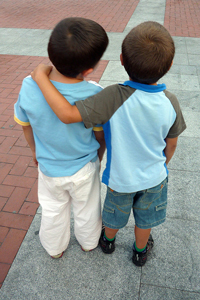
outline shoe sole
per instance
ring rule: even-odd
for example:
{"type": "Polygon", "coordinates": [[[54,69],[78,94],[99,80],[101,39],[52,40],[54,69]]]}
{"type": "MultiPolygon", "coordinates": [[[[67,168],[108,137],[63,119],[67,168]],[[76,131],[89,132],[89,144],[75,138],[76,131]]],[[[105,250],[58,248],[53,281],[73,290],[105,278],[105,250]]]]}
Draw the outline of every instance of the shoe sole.
{"type": "Polygon", "coordinates": [[[83,248],[82,247],[81,245],[81,250],[84,252],[90,252],[94,250],[96,248],[88,250],[87,250],[83,248]]]}
{"type": "Polygon", "coordinates": [[[64,253],[64,250],[62,253],[54,256],[51,256],[51,258],[56,259],[58,259],[62,257],[64,253]]]}

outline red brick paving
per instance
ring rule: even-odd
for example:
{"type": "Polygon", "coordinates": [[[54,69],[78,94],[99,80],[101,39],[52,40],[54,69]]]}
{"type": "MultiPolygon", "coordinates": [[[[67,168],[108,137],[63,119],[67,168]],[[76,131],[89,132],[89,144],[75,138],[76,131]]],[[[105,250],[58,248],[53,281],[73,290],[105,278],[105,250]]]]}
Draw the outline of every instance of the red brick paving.
{"type": "MultiPolygon", "coordinates": [[[[22,56],[0,55],[0,288],[23,240],[36,212],[38,207],[37,192],[37,170],[32,161],[31,152],[23,135],[21,126],[15,123],[13,119],[13,105],[17,99],[22,80],[26,76],[40,63],[49,63],[48,58],[38,57],[22,56]]],[[[101,61],[96,70],[88,79],[92,79],[98,82],[102,75],[107,65],[108,61],[101,61]]]]}
{"type": "Polygon", "coordinates": [[[35,0],[36,1],[28,0],[21,0],[17,1],[9,0],[1,1],[0,20],[0,27],[5,28],[21,28],[44,29],[51,29],[62,19],[68,17],[82,17],[91,19],[99,23],[104,27],[106,31],[121,32],[125,29],[126,25],[133,13],[139,2],[139,0],[97,0],[93,1],[89,0],[56,0],[58,1],[51,0],[47,1],[35,0]]]}
{"type": "Polygon", "coordinates": [[[6,236],[2,245],[1,244],[0,253],[0,263],[11,264],[13,261],[18,251],[22,241],[24,239],[26,232],[25,230],[11,229],[13,228],[11,228],[6,236]]]}
{"type": "Polygon", "coordinates": [[[6,277],[11,265],[12,264],[8,264],[0,263],[0,271],[1,269],[0,276],[0,282],[2,282],[0,285],[0,289],[5,278],[6,277]]]}
{"type": "Polygon", "coordinates": [[[164,24],[167,29],[168,29],[172,36],[193,37],[200,37],[200,1],[198,0],[166,0],[165,20],[164,24]]]}

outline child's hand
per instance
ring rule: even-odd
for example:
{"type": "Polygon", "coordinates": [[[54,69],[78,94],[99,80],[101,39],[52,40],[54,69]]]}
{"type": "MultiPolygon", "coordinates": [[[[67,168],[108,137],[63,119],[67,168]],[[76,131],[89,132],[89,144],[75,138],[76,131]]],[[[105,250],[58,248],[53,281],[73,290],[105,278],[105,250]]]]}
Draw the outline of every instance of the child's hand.
{"type": "Polygon", "coordinates": [[[38,166],[38,160],[37,162],[35,151],[33,151],[32,153],[33,159],[33,163],[34,161],[35,166],[38,166]]]}
{"type": "Polygon", "coordinates": [[[41,76],[45,75],[48,76],[49,76],[49,75],[51,72],[53,67],[51,66],[49,66],[44,64],[40,64],[34,69],[35,70],[31,72],[31,76],[34,81],[38,82],[39,79],[40,81],[41,76]]]}

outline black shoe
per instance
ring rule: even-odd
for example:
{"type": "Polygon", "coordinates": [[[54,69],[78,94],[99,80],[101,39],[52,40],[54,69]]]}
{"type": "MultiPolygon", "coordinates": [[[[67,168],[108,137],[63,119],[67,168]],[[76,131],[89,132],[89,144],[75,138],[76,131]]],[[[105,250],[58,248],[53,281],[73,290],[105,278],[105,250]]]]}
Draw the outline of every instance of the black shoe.
{"type": "Polygon", "coordinates": [[[150,234],[147,244],[146,251],[144,252],[138,252],[136,251],[134,245],[133,248],[133,254],[132,259],[133,263],[137,266],[142,266],[146,263],[147,259],[147,257],[149,254],[151,249],[153,248],[154,242],[151,234],[150,234]]]}
{"type": "Polygon", "coordinates": [[[103,252],[107,254],[112,254],[110,253],[114,252],[115,248],[115,239],[112,241],[108,241],[104,236],[105,229],[102,229],[101,235],[100,237],[99,244],[103,252]]]}

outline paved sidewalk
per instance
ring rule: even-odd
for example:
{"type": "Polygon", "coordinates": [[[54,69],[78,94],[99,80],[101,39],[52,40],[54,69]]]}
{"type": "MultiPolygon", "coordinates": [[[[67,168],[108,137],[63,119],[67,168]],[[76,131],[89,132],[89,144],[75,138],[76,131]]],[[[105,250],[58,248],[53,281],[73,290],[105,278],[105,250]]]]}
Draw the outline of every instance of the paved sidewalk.
{"type": "MultiPolygon", "coordinates": [[[[54,299],[93,300],[106,299],[121,300],[125,299],[142,300],[200,299],[200,207],[199,203],[200,185],[200,122],[200,2],[196,0],[181,1],[173,0],[123,0],[67,1],[63,0],[53,1],[17,1],[15,6],[11,0],[0,0],[0,35],[1,39],[0,50],[0,188],[0,284],[3,284],[0,290],[0,300],[39,300],[54,299]],[[173,66],[168,74],[160,81],[166,83],[168,89],[177,95],[188,127],[180,137],[175,155],[170,163],[169,188],[167,219],[165,223],[152,230],[155,245],[150,258],[143,268],[136,268],[131,261],[131,250],[134,237],[134,221],[131,215],[128,225],[117,233],[116,250],[112,255],[104,255],[99,248],[89,253],[82,252],[73,234],[73,217],[72,222],[70,246],[60,260],[51,260],[40,244],[38,235],[41,213],[37,200],[37,170],[32,163],[31,154],[22,133],[21,127],[13,122],[13,105],[17,98],[22,80],[39,62],[48,62],[46,47],[51,30],[60,19],[69,16],[80,16],[93,19],[103,25],[109,36],[110,44],[97,70],[90,78],[99,82],[105,87],[110,84],[127,80],[127,76],[119,60],[121,42],[131,28],[143,21],[153,20],[165,25],[173,36],[176,46],[176,53],[173,66]]],[[[102,204],[105,197],[105,186],[102,185],[102,204]]]]}

